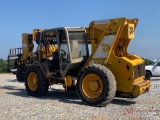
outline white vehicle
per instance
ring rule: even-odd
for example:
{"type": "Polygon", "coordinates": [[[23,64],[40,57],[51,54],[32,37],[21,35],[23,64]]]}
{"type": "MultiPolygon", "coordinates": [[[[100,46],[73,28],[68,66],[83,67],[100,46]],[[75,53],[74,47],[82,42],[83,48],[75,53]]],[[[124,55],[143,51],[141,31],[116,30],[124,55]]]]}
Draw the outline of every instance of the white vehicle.
{"type": "Polygon", "coordinates": [[[157,60],[157,61],[150,65],[145,66],[146,76],[145,74],[146,79],[150,79],[150,77],[160,77],[160,59],[157,60]]]}

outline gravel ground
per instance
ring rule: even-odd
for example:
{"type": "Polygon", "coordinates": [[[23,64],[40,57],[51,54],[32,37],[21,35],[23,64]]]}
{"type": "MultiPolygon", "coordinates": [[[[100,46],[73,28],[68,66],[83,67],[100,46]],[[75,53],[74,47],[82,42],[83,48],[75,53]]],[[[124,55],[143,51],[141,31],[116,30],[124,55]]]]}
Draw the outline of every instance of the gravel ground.
{"type": "Polygon", "coordinates": [[[15,75],[9,74],[0,74],[0,120],[40,120],[44,119],[49,120],[101,120],[154,120],[160,120],[160,78],[154,78],[150,81],[152,81],[152,86],[149,92],[142,95],[135,99],[120,98],[116,98],[109,104],[105,107],[94,107],[88,106],[83,104],[75,92],[65,92],[49,91],[46,97],[38,98],[28,96],[25,90],[24,83],[17,82],[15,75]]]}

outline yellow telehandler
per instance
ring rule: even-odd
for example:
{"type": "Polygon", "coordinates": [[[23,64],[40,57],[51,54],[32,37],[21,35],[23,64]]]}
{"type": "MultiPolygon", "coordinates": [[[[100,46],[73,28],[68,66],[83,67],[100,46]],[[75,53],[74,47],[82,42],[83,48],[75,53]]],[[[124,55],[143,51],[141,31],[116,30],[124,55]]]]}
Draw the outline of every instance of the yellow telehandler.
{"type": "Polygon", "coordinates": [[[32,64],[28,64],[25,73],[25,78],[24,76],[26,90],[29,95],[37,97],[44,96],[47,92],[50,86],[56,84],[62,84],[66,91],[72,90],[76,90],[82,102],[88,105],[95,106],[106,106],[114,98],[116,94],[125,97],[129,97],[134,98],[144,93],[149,90],[151,84],[150,80],[145,80],[145,71],[144,60],[139,57],[135,55],[132,55],[127,52],[127,49],[131,39],[134,38],[134,33],[136,26],[138,22],[138,19],[115,18],[117,19],[112,19],[100,20],[92,21],[87,28],[81,27],[64,27],[49,29],[41,30],[35,29],[32,33],[32,39],[38,43],[38,47],[34,55],[37,57],[37,62],[33,62],[32,64]]]}

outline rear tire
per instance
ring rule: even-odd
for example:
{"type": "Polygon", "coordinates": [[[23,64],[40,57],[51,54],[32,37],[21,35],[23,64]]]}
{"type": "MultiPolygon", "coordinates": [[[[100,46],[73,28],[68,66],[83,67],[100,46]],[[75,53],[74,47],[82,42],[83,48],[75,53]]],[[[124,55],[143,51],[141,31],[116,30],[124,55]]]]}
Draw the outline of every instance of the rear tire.
{"type": "Polygon", "coordinates": [[[16,73],[16,77],[19,82],[24,81],[24,72],[22,68],[18,68],[16,73]]]}
{"type": "Polygon", "coordinates": [[[48,91],[49,82],[48,81],[45,77],[41,71],[38,66],[34,65],[34,66],[29,67],[26,72],[25,77],[25,84],[26,90],[29,95],[37,97],[41,97],[45,95],[46,95],[46,94],[48,91]]]}
{"type": "Polygon", "coordinates": [[[77,83],[77,90],[78,94],[81,99],[83,103],[93,106],[105,106],[110,102],[111,102],[115,95],[116,91],[116,82],[114,76],[110,70],[104,66],[99,64],[93,64],[86,67],[79,73],[77,83]]]}

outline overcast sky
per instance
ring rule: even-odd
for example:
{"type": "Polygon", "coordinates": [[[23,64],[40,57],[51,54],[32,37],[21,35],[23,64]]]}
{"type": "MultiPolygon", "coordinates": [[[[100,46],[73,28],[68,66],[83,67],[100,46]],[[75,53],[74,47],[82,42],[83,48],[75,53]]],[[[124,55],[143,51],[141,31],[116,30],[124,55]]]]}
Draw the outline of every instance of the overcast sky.
{"type": "Polygon", "coordinates": [[[1,0],[0,3],[0,58],[6,59],[10,48],[14,48],[21,47],[22,42],[21,41],[22,33],[31,33],[33,29],[38,28],[44,28],[65,27],[67,26],[74,27],[84,26],[85,27],[89,25],[90,21],[95,20],[107,19],[114,18],[124,17],[129,18],[139,18],[139,22],[135,34],[135,38],[131,42],[128,49],[129,53],[139,55],[140,57],[147,58],[153,60],[160,57],[160,24],[160,0],[117,0],[1,0]]]}

